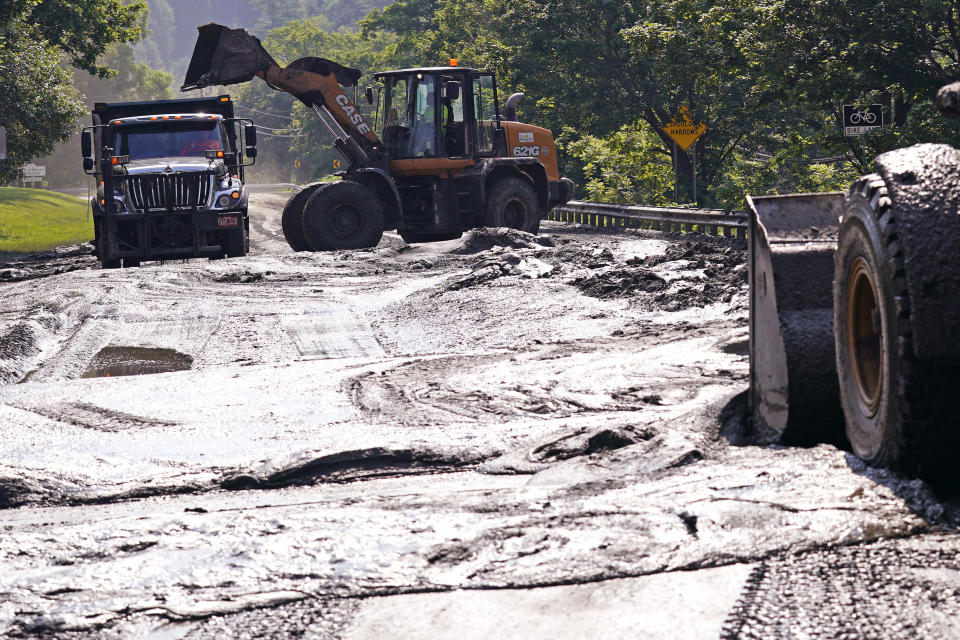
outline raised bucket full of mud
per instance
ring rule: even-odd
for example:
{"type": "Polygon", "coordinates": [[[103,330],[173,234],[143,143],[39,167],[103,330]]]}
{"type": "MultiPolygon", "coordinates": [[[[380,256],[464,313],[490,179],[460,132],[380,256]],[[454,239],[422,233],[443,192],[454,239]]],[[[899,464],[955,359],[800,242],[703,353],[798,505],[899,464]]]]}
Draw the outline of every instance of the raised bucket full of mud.
{"type": "Polygon", "coordinates": [[[249,34],[243,29],[231,29],[222,25],[211,23],[198,27],[198,37],[181,90],[185,91],[215,85],[226,85],[247,82],[257,74],[277,64],[261,44],[259,39],[249,34]]]}
{"type": "Polygon", "coordinates": [[[843,416],[840,404],[833,330],[833,294],[834,262],[840,221],[844,208],[843,193],[824,193],[776,196],[746,197],[751,211],[749,234],[750,336],[750,410],[756,436],[761,442],[790,444],[839,443],[843,437],[843,416]]]}

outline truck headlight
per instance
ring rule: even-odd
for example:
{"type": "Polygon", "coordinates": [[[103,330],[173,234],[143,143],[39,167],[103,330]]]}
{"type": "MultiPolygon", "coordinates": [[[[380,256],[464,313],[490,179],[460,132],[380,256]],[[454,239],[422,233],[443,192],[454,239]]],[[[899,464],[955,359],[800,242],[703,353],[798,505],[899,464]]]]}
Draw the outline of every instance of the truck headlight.
{"type": "Polygon", "coordinates": [[[231,205],[232,201],[230,194],[222,194],[217,199],[217,203],[218,207],[222,208],[226,208],[231,205]]]}

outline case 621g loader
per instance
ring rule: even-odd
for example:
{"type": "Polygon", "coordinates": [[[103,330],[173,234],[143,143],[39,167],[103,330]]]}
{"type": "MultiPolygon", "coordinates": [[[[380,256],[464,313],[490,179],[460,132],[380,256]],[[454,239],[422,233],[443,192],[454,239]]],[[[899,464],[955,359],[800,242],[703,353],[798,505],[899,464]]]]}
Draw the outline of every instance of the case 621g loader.
{"type": "MultiPolygon", "coordinates": [[[[942,489],[955,490],[960,484],[960,247],[960,150],[941,144],[923,144],[882,154],[876,158],[876,172],[853,183],[845,194],[802,194],[748,198],[751,209],[750,270],[751,410],[754,427],[769,440],[795,443],[842,442],[844,431],[855,454],[872,465],[889,466],[920,475],[942,489]]],[[[948,116],[960,117],[960,87],[960,82],[940,89],[936,105],[948,116]]]]}
{"type": "MultiPolygon", "coordinates": [[[[547,210],[571,198],[573,182],[560,178],[552,134],[546,129],[516,122],[513,113],[521,94],[512,95],[500,117],[494,75],[456,66],[385,71],[374,76],[382,84],[373,127],[367,122],[356,105],[360,72],[321,58],[305,57],[281,68],[255,38],[242,29],[231,29],[215,24],[202,25],[182,90],[245,82],[257,76],[275,88],[289,92],[314,111],[347,163],[340,182],[311,184],[290,199],[283,211],[282,228],[293,250],[327,250],[369,247],[378,244],[384,230],[396,228],[407,242],[456,238],[466,229],[482,226],[507,226],[535,233],[547,210]],[[352,99],[342,87],[354,87],[352,99]]],[[[365,92],[369,105],[374,103],[374,90],[369,86],[365,92]]]]}

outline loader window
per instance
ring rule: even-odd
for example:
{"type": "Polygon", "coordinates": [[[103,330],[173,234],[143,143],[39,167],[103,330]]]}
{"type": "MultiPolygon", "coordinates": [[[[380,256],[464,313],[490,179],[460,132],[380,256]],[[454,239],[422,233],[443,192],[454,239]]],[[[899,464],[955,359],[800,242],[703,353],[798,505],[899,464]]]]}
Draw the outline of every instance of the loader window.
{"type": "Polygon", "coordinates": [[[474,113],[476,117],[476,150],[479,155],[494,154],[495,133],[499,123],[499,118],[494,78],[492,74],[482,74],[475,78],[473,83],[474,113]]]}
{"type": "Polygon", "coordinates": [[[441,76],[440,116],[442,141],[441,154],[450,157],[463,156],[468,155],[466,143],[467,139],[464,121],[464,110],[463,93],[459,76],[441,76]]]}
{"type": "Polygon", "coordinates": [[[411,79],[411,96],[412,118],[411,137],[408,157],[432,157],[437,155],[437,131],[436,127],[437,113],[436,107],[437,103],[436,81],[434,76],[418,74],[411,79]]]}
{"type": "Polygon", "coordinates": [[[382,104],[384,124],[381,137],[391,158],[435,157],[438,152],[437,112],[438,100],[437,84],[434,76],[426,74],[415,74],[408,76],[394,76],[385,78],[385,90],[382,104]]]}

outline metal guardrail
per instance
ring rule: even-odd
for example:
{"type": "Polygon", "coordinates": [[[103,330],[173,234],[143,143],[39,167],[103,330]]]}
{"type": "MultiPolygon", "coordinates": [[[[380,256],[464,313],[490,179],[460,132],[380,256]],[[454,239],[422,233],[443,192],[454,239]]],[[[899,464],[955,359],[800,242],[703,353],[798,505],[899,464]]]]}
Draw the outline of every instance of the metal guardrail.
{"type": "Polygon", "coordinates": [[[746,213],[711,209],[656,207],[637,205],[607,204],[580,201],[572,201],[552,209],[547,216],[547,220],[585,224],[600,227],[635,228],[680,233],[703,233],[709,235],[745,237],[748,225],[748,217],[746,213]]]}

